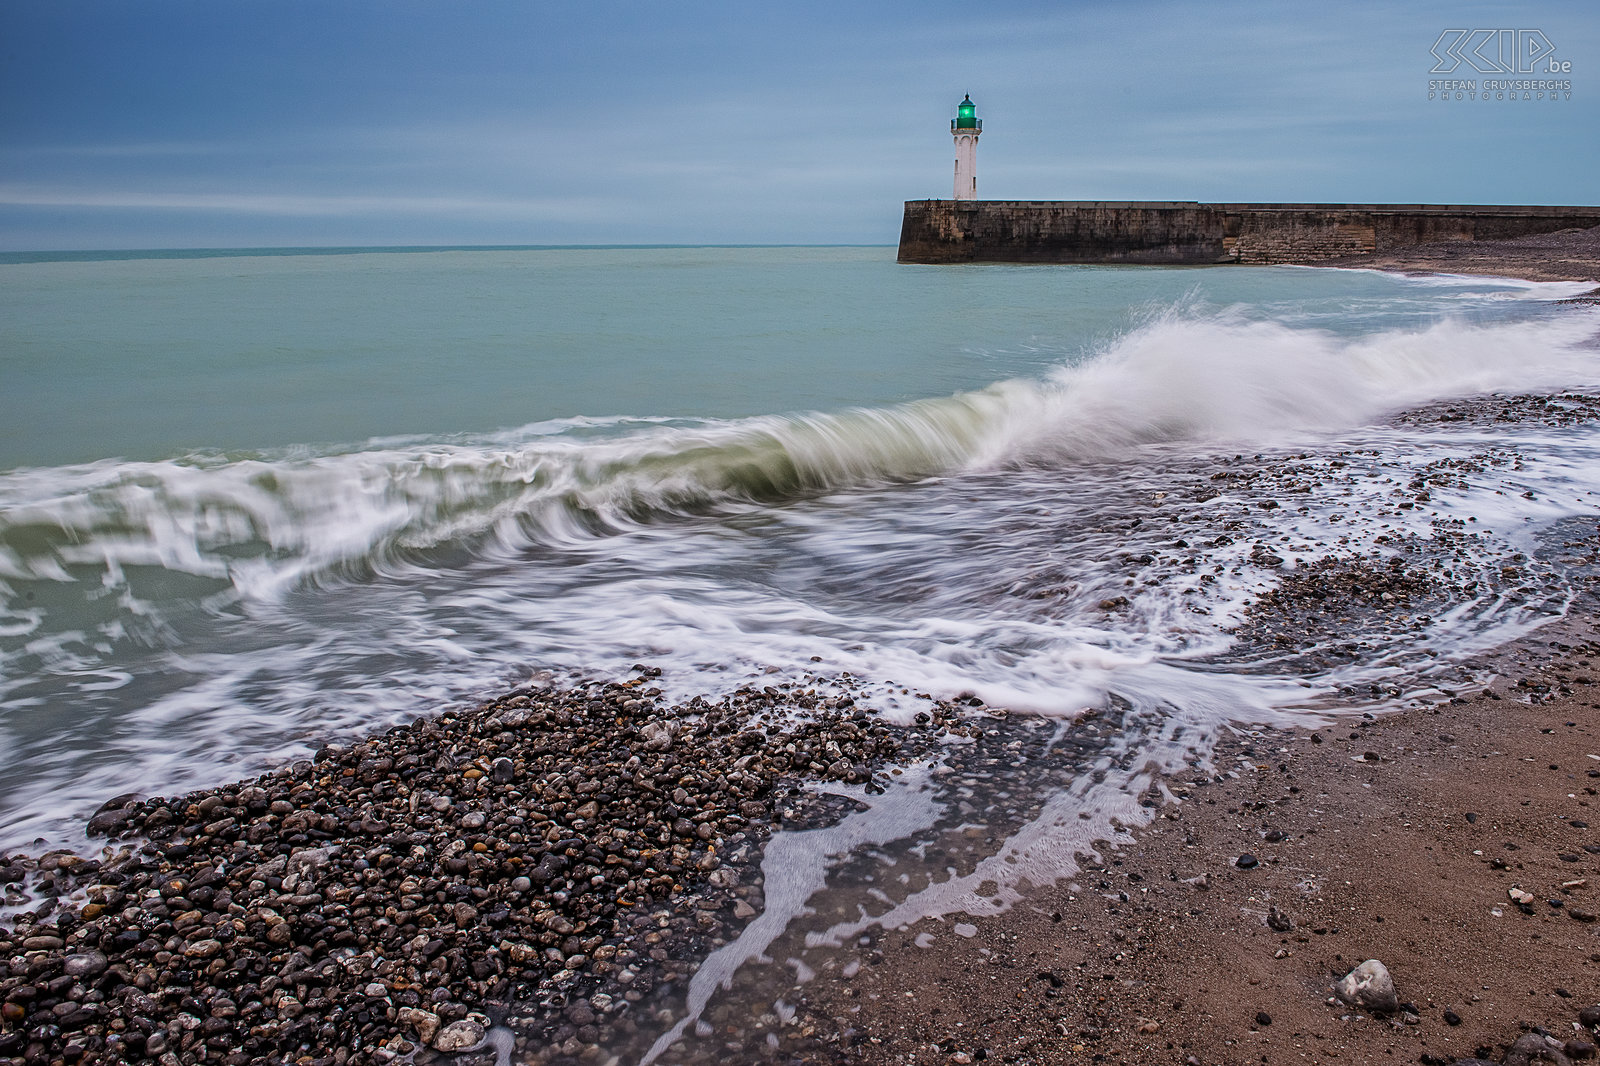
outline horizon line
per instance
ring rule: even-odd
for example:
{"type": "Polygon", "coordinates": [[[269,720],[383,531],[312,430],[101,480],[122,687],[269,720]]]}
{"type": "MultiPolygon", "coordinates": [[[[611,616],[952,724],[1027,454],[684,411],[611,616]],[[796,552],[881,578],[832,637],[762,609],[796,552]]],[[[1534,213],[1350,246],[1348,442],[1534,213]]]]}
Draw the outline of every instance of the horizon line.
{"type": "Polygon", "coordinates": [[[507,244],[277,245],[203,246],[119,248],[79,248],[0,250],[0,263],[7,264],[97,258],[112,259],[133,259],[147,257],[193,258],[232,257],[253,254],[280,255],[333,255],[390,252],[507,251],[538,250],[620,250],[758,248],[895,248],[893,243],[866,242],[824,243],[783,242],[634,243],[507,244]]]}

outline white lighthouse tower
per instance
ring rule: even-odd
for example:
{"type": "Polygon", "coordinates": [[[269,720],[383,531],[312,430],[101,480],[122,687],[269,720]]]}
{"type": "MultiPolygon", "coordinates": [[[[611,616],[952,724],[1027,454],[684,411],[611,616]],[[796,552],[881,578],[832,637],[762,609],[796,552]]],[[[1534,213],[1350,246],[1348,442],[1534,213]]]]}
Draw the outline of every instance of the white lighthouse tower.
{"type": "Polygon", "coordinates": [[[958,107],[957,117],[950,124],[955,146],[954,187],[953,198],[958,201],[976,199],[976,145],[982,130],[982,120],[975,117],[975,107],[968,93],[958,107]]]}

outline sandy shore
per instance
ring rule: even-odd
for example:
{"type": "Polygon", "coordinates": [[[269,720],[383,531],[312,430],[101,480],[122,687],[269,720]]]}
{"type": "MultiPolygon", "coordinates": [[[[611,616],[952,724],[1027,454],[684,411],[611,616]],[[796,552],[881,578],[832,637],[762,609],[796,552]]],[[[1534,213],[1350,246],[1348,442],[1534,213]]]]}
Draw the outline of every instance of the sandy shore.
{"type": "Polygon", "coordinates": [[[914,947],[915,930],[884,938],[884,965],[865,969],[846,988],[818,988],[808,1004],[816,1014],[848,1016],[855,1031],[853,1057],[864,1063],[958,1062],[1283,1063],[1323,1061],[1447,1063],[1478,1055],[1498,1063],[1526,1033],[1548,1033],[1577,1057],[1592,1053],[1593,1031],[1579,1025],[1579,1011],[1600,1001],[1600,832],[1595,785],[1600,784],[1596,625],[1592,601],[1584,611],[1490,658],[1500,677],[1484,694],[1438,707],[1351,718],[1320,731],[1236,736],[1217,752],[1217,772],[1175,786],[1184,797],[1130,844],[1103,852],[1104,861],[999,918],[978,920],[976,937],[938,936],[938,953],[914,947]],[[1330,998],[1335,980],[1371,957],[1386,963],[1403,1007],[1388,1016],[1355,1009],[1330,998]],[[1530,892],[1532,903],[1519,906],[1511,891],[1530,892]]]}

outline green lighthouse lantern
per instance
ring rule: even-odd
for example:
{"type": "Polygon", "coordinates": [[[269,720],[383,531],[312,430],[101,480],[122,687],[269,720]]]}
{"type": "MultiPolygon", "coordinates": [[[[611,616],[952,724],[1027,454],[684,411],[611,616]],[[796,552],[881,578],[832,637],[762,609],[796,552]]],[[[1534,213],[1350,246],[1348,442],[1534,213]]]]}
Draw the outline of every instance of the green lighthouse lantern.
{"type": "Polygon", "coordinates": [[[958,107],[958,114],[954,124],[956,129],[981,129],[981,122],[975,116],[975,107],[968,93],[958,107]]]}
{"type": "Polygon", "coordinates": [[[982,121],[975,116],[975,107],[968,94],[958,106],[957,117],[951,120],[950,128],[955,144],[955,157],[953,200],[976,200],[976,145],[983,128],[982,121]]]}

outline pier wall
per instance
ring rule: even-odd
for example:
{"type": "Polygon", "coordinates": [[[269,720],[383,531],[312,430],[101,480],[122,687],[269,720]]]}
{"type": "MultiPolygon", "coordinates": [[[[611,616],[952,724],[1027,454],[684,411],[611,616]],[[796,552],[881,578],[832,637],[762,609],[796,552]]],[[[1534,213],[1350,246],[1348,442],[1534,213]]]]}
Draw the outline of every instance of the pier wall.
{"type": "Polygon", "coordinates": [[[1019,201],[906,201],[898,259],[905,263],[1014,262],[1025,263],[1242,264],[1300,263],[1391,251],[1425,243],[1503,239],[1600,225],[1600,207],[1308,204],[1211,204],[1192,202],[1019,201]]]}

